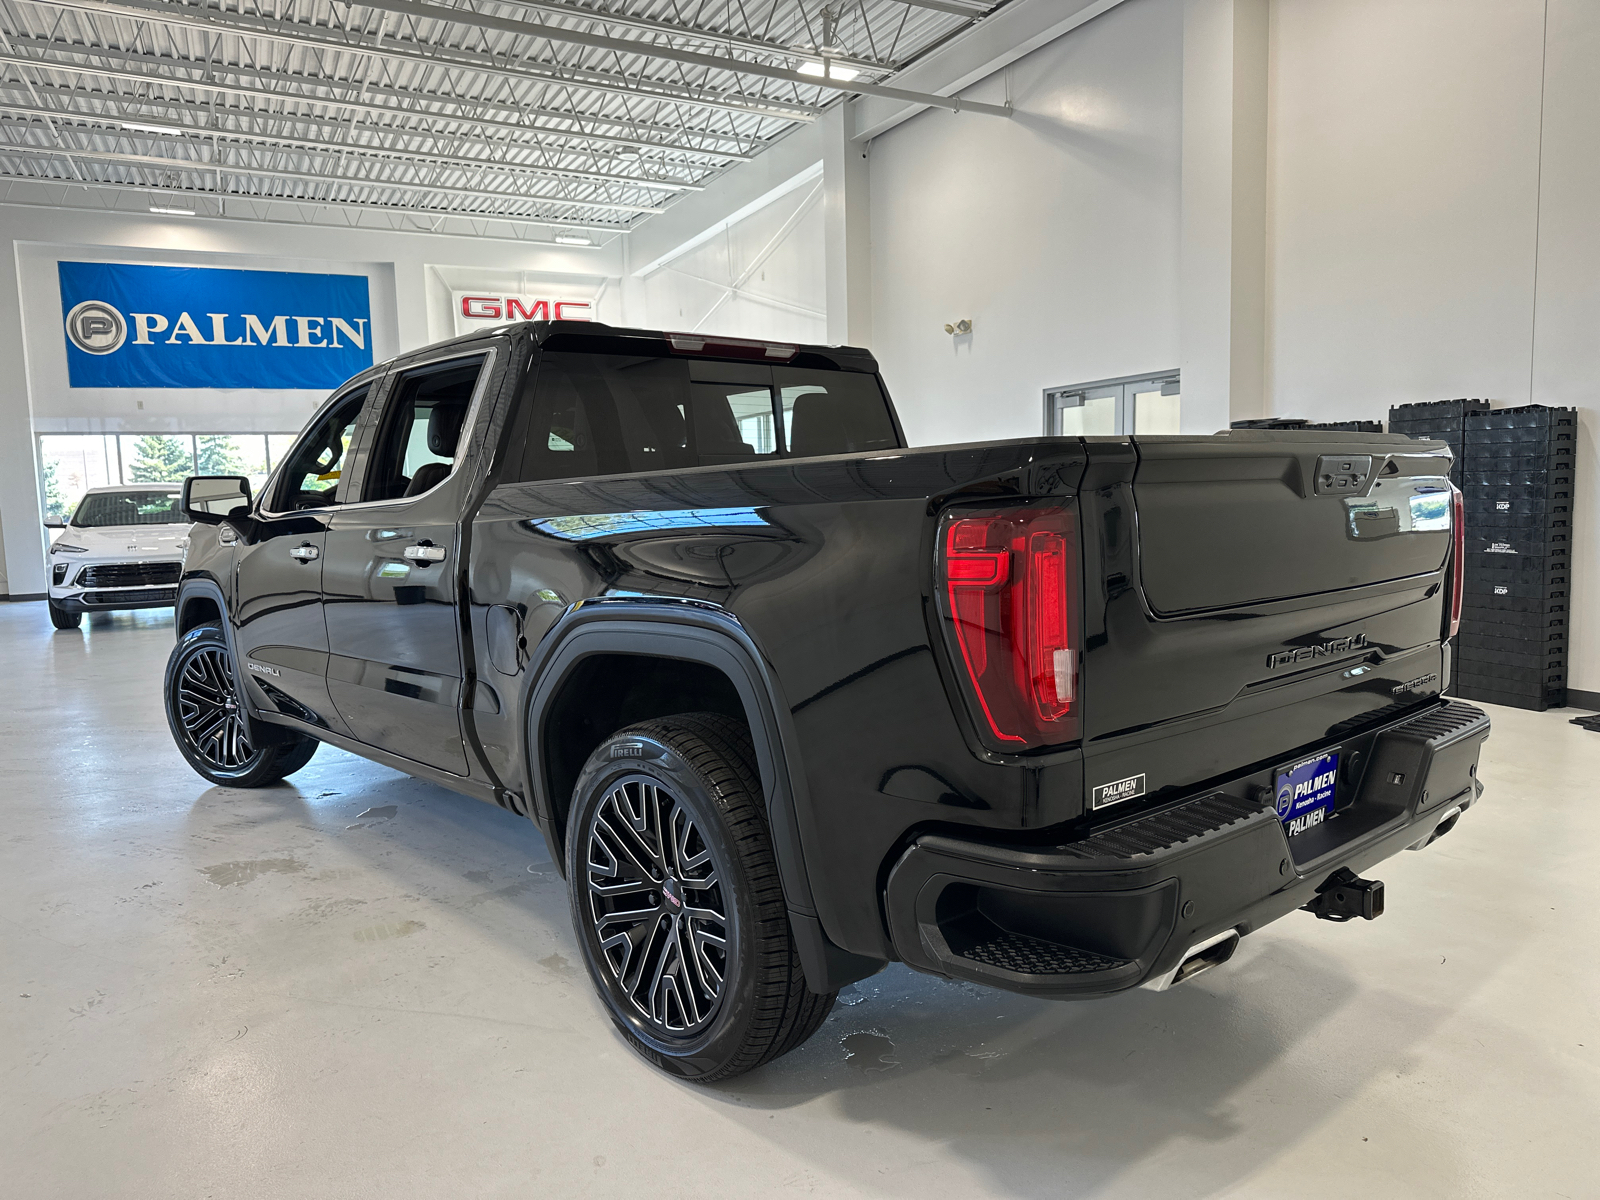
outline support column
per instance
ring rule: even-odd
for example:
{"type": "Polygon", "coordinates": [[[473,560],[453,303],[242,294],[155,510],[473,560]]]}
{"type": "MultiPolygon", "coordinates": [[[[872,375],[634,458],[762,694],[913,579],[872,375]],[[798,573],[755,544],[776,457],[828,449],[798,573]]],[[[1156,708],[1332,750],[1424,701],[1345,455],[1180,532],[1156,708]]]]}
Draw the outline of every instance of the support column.
{"type": "Polygon", "coordinates": [[[823,143],[824,261],[828,343],[871,347],[871,270],[868,143],[849,140],[848,100],[830,107],[818,120],[823,143]]]}
{"type": "Polygon", "coordinates": [[[1180,336],[1184,433],[1210,433],[1227,427],[1230,420],[1266,416],[1266,187],[1269,0],[1186,0],[1184,12],[1180,336]]]}

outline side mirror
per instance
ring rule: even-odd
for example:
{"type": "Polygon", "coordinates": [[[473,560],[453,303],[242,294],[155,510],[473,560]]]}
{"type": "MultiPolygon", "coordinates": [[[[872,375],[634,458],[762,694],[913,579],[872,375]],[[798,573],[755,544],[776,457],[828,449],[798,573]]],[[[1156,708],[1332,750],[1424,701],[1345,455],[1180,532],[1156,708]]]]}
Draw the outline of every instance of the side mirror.
{"type": "Polygon", "coordinates": [[[43,526],[48,529],[65,529],[67,525],[66,518],[51,518],[43,521],[43,526]]]}
{"type": "Polygon", "coordinates": [[[249,479],[237,476],[191,476],[184,481],[180,509],[190,521],[201,524],[218,525],[228,518],[249,516],[252,496],[249,479]]]}

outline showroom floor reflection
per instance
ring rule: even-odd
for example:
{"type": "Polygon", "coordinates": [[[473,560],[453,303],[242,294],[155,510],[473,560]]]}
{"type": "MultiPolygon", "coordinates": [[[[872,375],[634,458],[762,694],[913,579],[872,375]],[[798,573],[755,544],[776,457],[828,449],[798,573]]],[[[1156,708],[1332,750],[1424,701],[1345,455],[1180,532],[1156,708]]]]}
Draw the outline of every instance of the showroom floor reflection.
{"type": "Polygon", "coordinates": [[[1600,1110],[1592,997],[1600,970],[1572,947],[1595,944],[1600,890],[1583,850],[1600,836],[1588,784],[1600,771],[1600,739],[1549,715],[1499,710],[1485,757],[1486,802],[1435,848],[1383,865],[1391,909],[1382,921],[1338,927],[1297,914],[1244,941],[1233,963],[1182,989],[1075,1005],[1053,1004],[890,969],[847,990],[817,1038],[769,1068],[712,1090],[675,1084],[639,1062],[612,1032],[576,957],[563,884],[530,823],[326,747],[290,784],[255,792],[207,787],[171,748],[158,698],[172,622],[164,613],[93,618],[82,631],[52,634],[41,604],[0,605],[0,747],[10,786],[0,890],[4,1073],[0,1149],[19,1195],[291,1194],[340,1196],[549,1195],[760,1196],[785,1188],[829,1196],[1286,1196],[1524,1194],[1531,1178],[1551,1194],[1589,1195],[1593,1169],[1578,1155],[1600,1110]]]}

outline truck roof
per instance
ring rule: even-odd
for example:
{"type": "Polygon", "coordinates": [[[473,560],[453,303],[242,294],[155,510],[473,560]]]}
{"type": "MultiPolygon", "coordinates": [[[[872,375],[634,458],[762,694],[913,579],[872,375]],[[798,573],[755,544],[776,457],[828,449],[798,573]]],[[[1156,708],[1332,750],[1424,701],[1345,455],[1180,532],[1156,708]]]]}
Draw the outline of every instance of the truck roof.
{"type": "Polygon", "coordinates": [[[776,339],[753,339],[699,332],[679,332],[615,326],[595,321],[564,320],[558,321],[529,321],[502,323],[437,342],[375,365],[374,372],[456,345],[467,346],[480,340],[528,331],[537,344],[555,349],[646,355],[702,357],[715,359],[756,360],[782,365],[818,366],[876,373],[879,364],[866,348],[797,343],[776,339]]]}

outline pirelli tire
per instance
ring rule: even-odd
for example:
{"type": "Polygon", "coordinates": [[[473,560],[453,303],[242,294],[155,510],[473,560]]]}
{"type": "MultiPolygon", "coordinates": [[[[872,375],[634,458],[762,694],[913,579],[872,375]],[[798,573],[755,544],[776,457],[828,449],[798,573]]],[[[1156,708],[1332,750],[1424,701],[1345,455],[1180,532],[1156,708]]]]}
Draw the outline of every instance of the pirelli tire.
{"type": "Polygon", "coordinates": [[[170,655],[164,682],[164,705],[170,731],[181,753],[197,773],[214,784],[247,788],[268,786],[308,765],[321,743],[307,736],[265,746],[253,745],[239,700],[231,655],[219,623],[209,622],[185,632],[170,655]]]}
{"type": "Polygon", "coordinates": [[[742,723],[719,714],[692,713],[638,723],[611,736],[593,752],[576,783],[567,828],[565,853],[574,925],[586,966],[614,1022],[630,1045],[654,1066],[690,1082],[709,1083],[734,1077],[770,1062],[806,1041],[825,1022],[836,997],[808,991],[787,915],[748,730],[742,723]]]}

